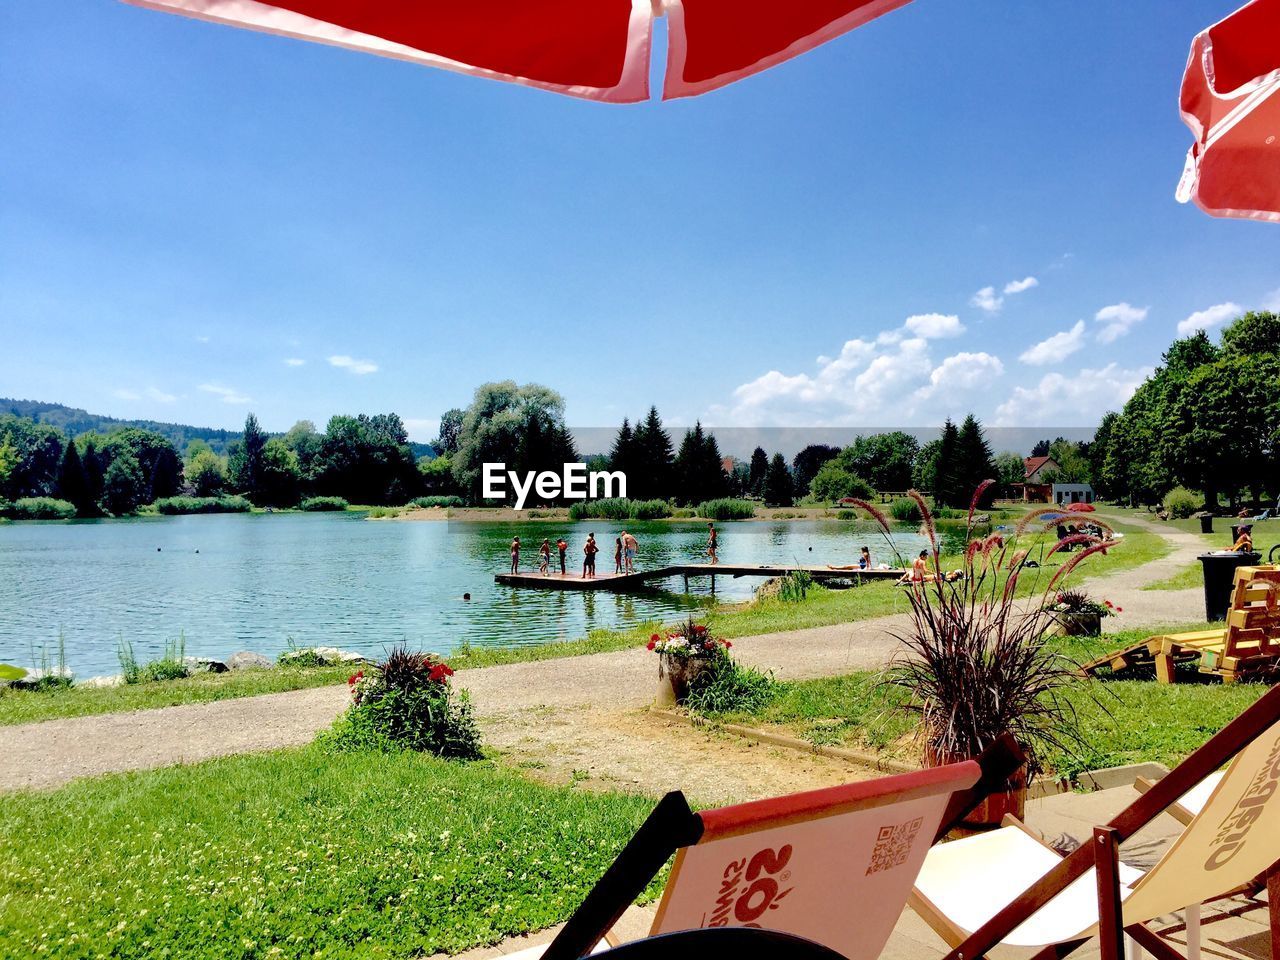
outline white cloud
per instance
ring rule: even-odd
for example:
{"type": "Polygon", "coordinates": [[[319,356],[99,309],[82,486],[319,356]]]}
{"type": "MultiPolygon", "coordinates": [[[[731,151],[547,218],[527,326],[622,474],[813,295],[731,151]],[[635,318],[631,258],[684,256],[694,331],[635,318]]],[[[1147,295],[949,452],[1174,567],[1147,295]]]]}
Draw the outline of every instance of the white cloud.
{"type": "Polygon", "coordinates": [[[929,375],[929,383],[917,390],[916,397],[921,400],[939,399],[947,400],[959,393],[987,386],[1004,372],[1003,363],[996,356],[983,352],[961,352],[944,359],[929,375]]]}
{"type": "Polygon", "coordinates": [[[198,390],[217,396],[224,403],[235,405],[246,405],[252,402],[251,398],[237,390],[217,383],[207,383],[199,385],[198,390]]]}
{"type": "Polygon", "coordinates": [[[1070,330],[1058,333],[1034,345],[1022,353],[1019,358],[1021,362],[1035,366],[1042,366],[1057,362],[1078,351],[1084,346],[1085,323],[1080,319],[1070,330]]]}
{"type": "Polygon", "coordinates": [[[365,375],[377,372],[379,368],[375,362],[365,359],[358,359],[345,355],[335,355],[328,358],[329,364],[334,367],[347,370],[354,375],[365,375]]]}
{"type": "Polygon", "coordinates": [[[1130,370],[1113,363],[1101,369],[1081,369],[1071,376],[1056,372],[1045,375],[1034,387],[1017,387],[1006,402],[996,409],[996,425],[1005,427],[1039,425],[1084,425],[1096,423],[1106,411],[1120,409],[1138,387],[1153,371],[1150,367],[1130,370]]]}
{"type": "Polygon", "coordinates": [[[963,333],[965,329],[958,316],[932,313],[908,317],[904,325],[905,329],[911,333],[923,339],[934,339],[955,337],[963,333]]]}
{"type": "Polygon", "coordinates": [[[284,359],[284,364],[290,367],[302,367],[307,362],[303,359],[294,357],[284,359]]]}
{"type": "Polygon", "coordinates": [[[931,342],[963,333],[965,327],[955,315],[923,314],[906,319],[902,327],[846,342],[836,357],[818,356],[814,372],[788,373],[774,369],[735,389],[730,405],[713,407],[706,415],[722,425],[830,425],[866,423],[874,419],[901,424],[917,419],[934,417],[936,401],[968,402],[960,395],[984,388],[1004,370],[999,358],[983,353],[958,353],[936,364],[930,354],[931,342]]]}
{"type": "Polygon", "coordinates": [[[1010,281],[1004,287],[1002,292],[1006,295],[1013,295],[1027,291],[1038,286],[1039,282],[1037,278],[1033,276],[1029,276],[1021,280],[1010,281]]]}
{"type": "Polygon", "coordinates": [[[1003,298],[997,295],[994,286],[987,286],[975,293],[970,301],[971,305],[991,314],[998,313],[1003,304],[1003,298]]]}
{"type": "Polygon", "coordinates": [[[1261,307],[1263,310],[1273,312],[1280,312],[1280,288],[1273,291],[1265,297],[1261,307]]]}
{"type": "Polygon", "coordinates": [[[1183,337],[1191,335],[1200,330],[1208,331],[1216,328],[1244,312],[1244,308],[1233,302],[1226,302],[1196,312],[1177,324],[1177,334],[1183,337]]]}
{"type": "Polygon", "coordinates": [[[196,342],[203,344],[209,343],[211,338],[207,335],[197,335],[195,338],[196,342]]]}
{"type": "Polygon", "coordinates": [[[1137,308],[1125,302],[1102,307],[1095,315],[1095,322],[1106,324],[1097,334],[1098,343],[1108,344],[1127,334],[1132,327],[1146,319],[1149,312],[1149,307],[1137,308]]]}
{"type": "Polygon", "coordinates": [[[153,386],[141,392],[132,389],[122,388],[113,391],[114,396],[120,399],[130,401],[141,401],[145,398],[160,403],[171,403],[177,400],[175,395],[162,391],[153,386]]]}

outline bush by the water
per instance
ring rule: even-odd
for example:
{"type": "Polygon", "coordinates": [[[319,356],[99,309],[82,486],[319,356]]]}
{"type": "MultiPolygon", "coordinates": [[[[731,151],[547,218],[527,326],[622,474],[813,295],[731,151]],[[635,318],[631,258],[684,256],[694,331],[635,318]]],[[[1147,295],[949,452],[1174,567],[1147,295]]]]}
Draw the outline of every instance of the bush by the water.
{"type": "Polygon", "coordinates": [[[799,570],[788,572],[779,578],[778,595],[779,599],[785,602],[799,602],[804,600],[814,583],[812,575],[808,571],[799,570]]]}
{"type": "Polygon", "coordinates": [[[768,705],[777,695],[778,685],[772,675],[738,663],[722,648],[716,657],[714,668],[699,675],[691,686],[686,705],[692,711],[708,715],[756,711],[768,705]]]}
{"type": "Polygon", "coordinates": [[[407,749],[426,752],[448,759],[477,759],[482,756],[480,737],[468,693],[453,691],[449,678],[454,672],[434,655],[396,646],[382,663],[353,675],[349,681],[353,696],[353,704],[335,723],[328,742],[340,749],[407,749]]]}
{"type": "Polygon", "coordinates": [[[251,510],[252,504],[246,498],[239,496],[205,497],[176,496],[156,500],[154,506],[158,513],[165,515],[206,514],[247,512],[251,510]]]}
{"type": "Polygon", "coordinates": [[[1163,508],[1173,519],[1185,519],[1190,517],[1200,509],[1203,498],[1182,486],[1176,486],[1167,493],[1163,499],[1163,508]]]}
{"type": "Polygon", "coordinates": [[[578,501],[569,507],[569,518],[573,520],[592,519],[615,520],[650,520],[666,518],[672,515],[671,505],[665,500],[648,500],[638,501],[627,498],[604,498],[592,501],[578,501]]]}
{"type": "Polygon", "coordinates": [[[334,496],[318,496],[305,499],[299,505],[300,510],[312,512],[335,511],[344,511],[350,506],[346,499],[334,496]]]}
{"type": "Polygon", "coordinates": [[[889,513],[895,521],[919,524],[923,518],[918,504],[913,499],[903,498],[892,501],[889,507],[889,513]]]}
{"type": "Polygon", "coordinates": [[[739,499],[724,498],[702,502],[697,509],[697,515],[703,518],[722,521],[750,519],[755,516],[755,505],[752,501],[739,499]]]}
{"type": "Polygon", "coordinates": [[[161,657],[146,663],[138,663],[131,641],[121,640],[117,653],[123,679],[126,684],[133,684],[185,678],[191,674],[185,659],[185,637],[181,634],[176,641],[166,641],[161,657]]]}
{"type": "Polygon", "coordinates": [[[822,503],[833,503],[845,498],[857,498],[869,500],[874,494],[873,487],[861,478],[845,469],[837,462],[829,461],[820,468],[810,484],[810,495],[813,500],[822,503]]]}
{"type": "Polygon", "coordinates": [[[77,512],[75,506],[68,501],[47,497],[20,498],[9,504],[6,511],[8,516],[16,520],[66,520],[74,518],[77,512]]]}
{"type": "Polygon", "coordinates": [[[420,508],[459,508],[464,506],[465,502],[461,497],[454,495],[434,495],[418,497],[411,501],[411,505],[420,508]]]}

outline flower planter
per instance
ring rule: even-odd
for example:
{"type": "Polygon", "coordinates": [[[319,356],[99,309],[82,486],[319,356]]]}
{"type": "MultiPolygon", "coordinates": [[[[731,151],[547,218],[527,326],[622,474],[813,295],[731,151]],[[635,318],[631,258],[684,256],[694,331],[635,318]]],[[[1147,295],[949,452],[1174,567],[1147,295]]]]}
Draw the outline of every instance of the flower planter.
{"type": "MultiPolygon", "coordinates": [[[[1010,814],[1020,820],[1025,820],[1027,789],[1026,768],[1022,767],[1006,784],[1004,790],[990,793],[950,834],[956,838],[991,831],[999,828],[1005,816],[1010,814]]],[[[976,758],[957,756],[940,757],[931,747],[926,747],[924,764],[929,768],[976,758]]]]}
{"type": "Polygon", "coordinates": [[[661,707],[684,704],[695,679],[713,666],[710,661],[695,657],[661,654],[659,658],[659,682],[655,705],[661,707]]]}
{"type": "Polygon", "coordinates": [[[1074,637],[1089,637],[1102,635],[1102,616],[1097,613],[1078,613],[1054,612],[1052,618],[1057,627],[1057,634],[1074,637]]]}

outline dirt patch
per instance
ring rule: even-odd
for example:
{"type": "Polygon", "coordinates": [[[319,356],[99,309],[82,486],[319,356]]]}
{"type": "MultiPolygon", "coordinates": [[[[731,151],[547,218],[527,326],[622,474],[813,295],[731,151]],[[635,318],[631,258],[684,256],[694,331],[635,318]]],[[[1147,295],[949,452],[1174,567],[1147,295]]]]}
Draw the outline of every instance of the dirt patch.
{"type": "Polygon", "coordinates": [[[876,777],[875,771],[852,763],[761,744],[701,729],[643,710],[615,712],[582,706],[566,709],[524,710],[488,717],[485,723],[486,742],[508,762],[536,780],[559,785],[572,783],[588,789],[633,791],[656,796],[672,790],[683,790],[694,803],[722,805],[876,777]]]}

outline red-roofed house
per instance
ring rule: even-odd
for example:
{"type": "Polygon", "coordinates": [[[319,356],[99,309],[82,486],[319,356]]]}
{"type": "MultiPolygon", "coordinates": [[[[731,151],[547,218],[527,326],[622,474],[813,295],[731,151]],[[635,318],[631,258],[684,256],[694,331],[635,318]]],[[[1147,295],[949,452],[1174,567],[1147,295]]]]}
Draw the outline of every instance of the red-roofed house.
{"type": "Polygon", "coordinates": [[[1052,476],[1060,471],[1060,466],[1051,456],[1024,457],[1025,478],[1022,483],[1012,485],[1017,489],[1021,488],[1023,502],[1034,502],[1049,503],[1052,497],[1052,476]]]}

